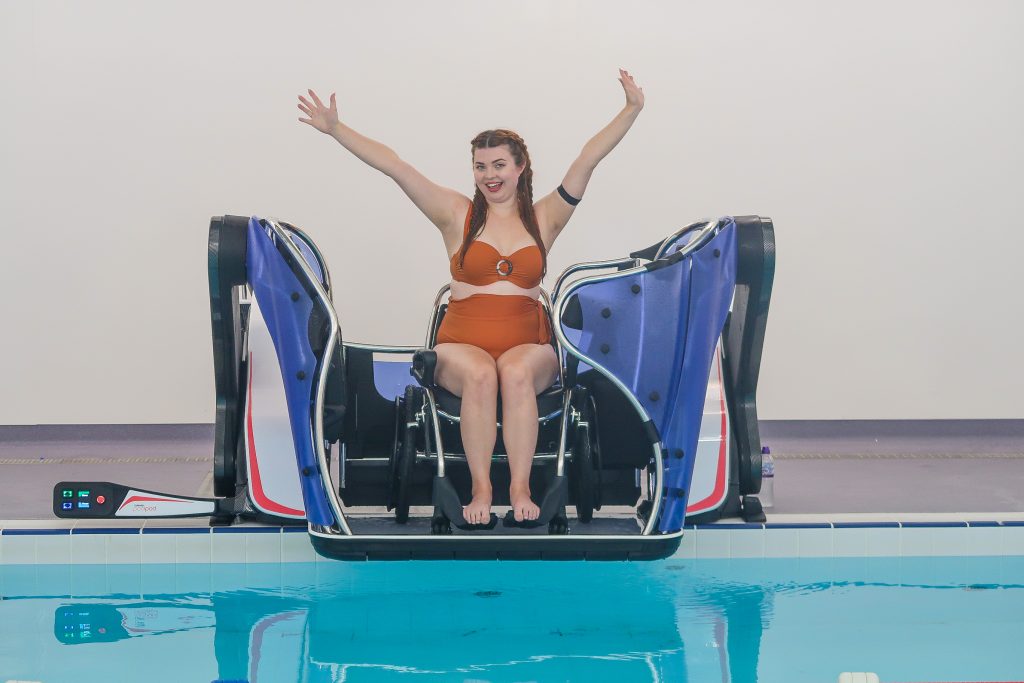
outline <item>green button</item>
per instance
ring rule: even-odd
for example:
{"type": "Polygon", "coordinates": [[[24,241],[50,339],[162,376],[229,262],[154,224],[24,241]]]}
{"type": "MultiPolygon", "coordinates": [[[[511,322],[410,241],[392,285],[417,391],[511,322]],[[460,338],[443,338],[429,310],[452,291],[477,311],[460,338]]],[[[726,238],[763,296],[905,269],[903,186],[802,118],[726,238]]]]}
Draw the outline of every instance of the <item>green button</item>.
{"type": "Polygon", "coordinates": [[[62,490],[62,495],[64,498],[73,497],[73,491],[71,490],[62,490]]]}

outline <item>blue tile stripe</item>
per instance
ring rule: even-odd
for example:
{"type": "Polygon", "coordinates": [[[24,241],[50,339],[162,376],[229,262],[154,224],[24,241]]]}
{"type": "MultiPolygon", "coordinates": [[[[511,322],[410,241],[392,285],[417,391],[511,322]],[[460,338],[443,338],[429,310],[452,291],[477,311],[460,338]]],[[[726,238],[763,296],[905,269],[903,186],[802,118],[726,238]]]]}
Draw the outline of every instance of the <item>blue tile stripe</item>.
{"type": "Polygon", "coordinates": [[[43,536],[66,535],[70,535],[71,528],[63,528],[61,529],[4,529],[0,530],[0,535],[11,536],[43,536]]]}
{"type": "Polygon", "coordinates": [[[209,527],[143,527],[141,533],[148,535],[153,534],[157,535],[164,534],[208,534],[212,532],[209,527]]]}
{"type": "Polygon", "coordinates": [[[964,528],[968,526],[968,522],[900,522],[901,528],[964,528]]]}
{"type": "Polygon", "coordinates": [[[85,527],[81,528],[71,529],[72,535],[114,535],[118,534],[122,535],[135,534],[139,534],[142,529],[135,527],[85,527]]]}

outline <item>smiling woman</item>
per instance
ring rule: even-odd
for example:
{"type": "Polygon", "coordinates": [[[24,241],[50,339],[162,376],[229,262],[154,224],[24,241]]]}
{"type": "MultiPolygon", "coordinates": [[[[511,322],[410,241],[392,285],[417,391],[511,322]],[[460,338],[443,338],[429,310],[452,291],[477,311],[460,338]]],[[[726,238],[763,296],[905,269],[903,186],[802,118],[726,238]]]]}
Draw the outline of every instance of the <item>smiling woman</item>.
{"type": "Polygon", "coordinates": [[[502,436],[507,451],[511,479],[509,497],[516,522],[537,520],[541,510],[531,497],[529,479],[538,433],[538,411],[535,397],[554,383],[560,366],[551,342],[551,324],[539,300],[541,280],[546,272],[548,251],[573,214],[598,163],[623,139],[644,106],[644,94],[628,72],[620,69],[619,76],[626,103],[612,121],[587,142],[558,187],[534,203],[531,160],[524,140],[512,130],[486,130],[471,140],[475,189],[473,199],[432,182],[386,146],[358,133],[340,121],[334,93],[326,106],[314,91],[299,97],[300,121],[330,135],[359,159],[392,178],[440,232],[450,258],[451,298],[437,337],[436,383],[463,399],[460,428],[472,479],[472,501],[463,509],[466,522],[484,525],[491,515],[492,493],[490,465],[497,437],[497,409],[499,394],[502,402],[502,436]]]}

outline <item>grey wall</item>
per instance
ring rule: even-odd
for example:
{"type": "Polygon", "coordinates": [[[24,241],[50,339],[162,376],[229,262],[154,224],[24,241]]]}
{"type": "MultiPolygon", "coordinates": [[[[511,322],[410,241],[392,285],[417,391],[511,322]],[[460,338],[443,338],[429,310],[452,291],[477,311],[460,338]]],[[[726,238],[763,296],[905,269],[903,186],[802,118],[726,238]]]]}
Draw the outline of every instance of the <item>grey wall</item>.
{"type": "Polygon", "coordinates": [[[473,190],[467,142],[480,129],[504,125],[521,131],[531,148],[538,194],[553,188],[582,145],[622,106],[616,67],[630,68],[647,93],[647,106],[632,132],[599,169],[580,208],[550,257],[551,273],[577,261],[619,256],[703,215],[757,213],[774,218],[778,232],[778,266],[761,381],[760,414],[767,419],[1024,418],[1021,307],[1014,292],[1024,240],[1015,219],[1024,172],[1023,4],[1018,2],[742,1],[719,3],[517,2],[500,10],[481,2],[126,2],[5,2],[0,5],[0,189],[5,253],[1,270],[0,424],[210,422],[214,415],[206,272],[206,231],[210,216],[227,213],[277,216],[306,228],[323,247],[342,295],[336,300],[346,339],[398,344],[420,342],[434,293],[448,276],[440,236],[388,179],[362,165],[329,139],[296,122],[295,95],[308,87],[337,92],[343,117],[352,127],[387,143],[434,180],[467,193],[473,190]]]}

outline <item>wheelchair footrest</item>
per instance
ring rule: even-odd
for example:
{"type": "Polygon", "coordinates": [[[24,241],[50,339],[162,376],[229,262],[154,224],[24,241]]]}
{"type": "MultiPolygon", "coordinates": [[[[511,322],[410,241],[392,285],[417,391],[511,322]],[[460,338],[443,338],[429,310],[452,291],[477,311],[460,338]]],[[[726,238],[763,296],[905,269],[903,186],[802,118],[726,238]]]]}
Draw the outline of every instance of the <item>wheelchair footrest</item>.
{"type": "Polygon", "coordinates": [[[550,482],[540,502],[540,514],[536,520],[516,521],[512,509],[507,513],[503,521],[505,527],[534,528],[547,525],[558,515],[564,515],[563,511],[567,501],[567,480],[565,476],[554,476],[550,482]]]}
{"type": "Polygon", "coordinates": [[[464,517],[462,504],[454,487],[448,478],[435,476],[433,484],[432,496],[436,517],[440,514],[447,518],[455,526],[460,529],[470,531],[478,531],[493,530],[496,526],[499,518],[492,512],[488,523],[482,524],[472,524],[467,522],[464,517]]]}

